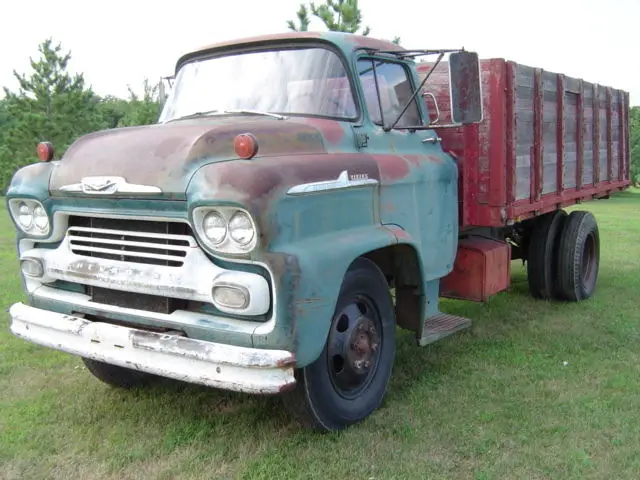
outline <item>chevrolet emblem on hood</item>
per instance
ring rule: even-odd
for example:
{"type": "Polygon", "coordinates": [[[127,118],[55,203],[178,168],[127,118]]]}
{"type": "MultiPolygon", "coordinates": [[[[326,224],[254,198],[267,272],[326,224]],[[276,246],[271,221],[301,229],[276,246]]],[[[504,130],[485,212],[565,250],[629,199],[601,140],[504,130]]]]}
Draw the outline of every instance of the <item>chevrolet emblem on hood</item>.
{"type": "Polygon", "coordinates": [[[141,185],[128,183],[125,178],[112,176],[97,176],[95,177],[86,177],[82,178],[81,182],[60,187],[60,191],[75,192],[82,192],[86,194],[109,195],[119,193],[152,194],[158,194],[163,192],[158,186],[141,185]]]}

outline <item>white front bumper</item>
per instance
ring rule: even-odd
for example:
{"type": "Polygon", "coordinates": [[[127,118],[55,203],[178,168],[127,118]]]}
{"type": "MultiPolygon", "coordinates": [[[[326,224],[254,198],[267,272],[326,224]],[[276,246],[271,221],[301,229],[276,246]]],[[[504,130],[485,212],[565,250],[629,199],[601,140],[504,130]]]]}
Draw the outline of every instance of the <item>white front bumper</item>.
{"type": "Polygon", "coordinates": [[[295,385],[294,371],[295,357],[291,352],[279,350],[257,349],[214,343],[168,334],[162,334],[99,322],[88,321],[81,318],[36,308],[17,302],[10,307],[11,332],[18,337],[41,345],[103,362],[196,384],[242,392],[268,394],[278,393],[295,385]]]}

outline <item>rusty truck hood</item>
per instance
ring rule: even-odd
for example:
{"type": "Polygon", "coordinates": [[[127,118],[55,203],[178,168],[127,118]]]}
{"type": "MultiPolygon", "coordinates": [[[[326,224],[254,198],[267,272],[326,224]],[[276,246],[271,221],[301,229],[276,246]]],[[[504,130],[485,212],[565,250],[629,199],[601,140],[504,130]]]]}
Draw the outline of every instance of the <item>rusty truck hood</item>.
{"type": "Polygon", "coordinates": [[[233,140],[236,135],[249,132],[255,136],[259,146],[256,158],[287,155],[319,154],[326,152],[321,130],[304,119],[277,120],[270,117],[213,117],[146,126],[114,129],[92,133],[79,138],[66,152],[51,177],[49,188],[52,196],[101,196],[128,198],[143,197],[148,198],[183,199],[188,184],[194,173],[204,164],[238,159],[233,146],[233,140]]]}

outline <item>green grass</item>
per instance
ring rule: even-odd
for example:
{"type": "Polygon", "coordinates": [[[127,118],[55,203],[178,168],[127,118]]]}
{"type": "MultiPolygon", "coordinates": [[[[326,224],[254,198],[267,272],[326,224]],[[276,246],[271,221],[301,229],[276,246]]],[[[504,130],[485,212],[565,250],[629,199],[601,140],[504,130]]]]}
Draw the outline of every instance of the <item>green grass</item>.
{"type": "MultiPolygon", "coordinates": [[[[601,231],[602,259],[598,288],[594,299],[578,304],[557,304],[533,300],[528,294],[524,267],[514,261],[514,281],[510,292],[496,296],[487,305],[447,301],[446,310],[475,319],[473,329],[423,349],[414,346],[413,337],[404,331],[399,337],[397,361],[390,390],[382,408],[362,424],[338,434],[320,435],[298,429],[283,413],[279,399],[241,395],[170,382],[150,389],[128,392],[109,388],[92,377],[77,358],[18,340],[9,334],[7,314],[3,312],[0,322],[0,478],[243,478],[247,479],[298,478],[365,479],[402,478],[553,478],[640,479],[640,192],[623,192],[610,200],[583,204],[597,215],[601,231]]],[[[0,212],[0,303],[5,307],[23,298],[15,253],[12,227],[5,212],[0,212]]]]}

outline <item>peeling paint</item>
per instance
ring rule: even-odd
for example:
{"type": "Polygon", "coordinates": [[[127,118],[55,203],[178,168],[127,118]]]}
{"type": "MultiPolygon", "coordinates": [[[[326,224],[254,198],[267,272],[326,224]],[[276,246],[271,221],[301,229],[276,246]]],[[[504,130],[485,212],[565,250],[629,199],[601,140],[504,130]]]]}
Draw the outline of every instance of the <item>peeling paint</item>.
{"type": "Polygon", "coordinates": [[[296,384],[293,369],[295,358],[292,352],[240,347],[201,341],[178,336],[161,334],[98,322],[92,322],[80,319],[72,321],[67,316],[17,303],[10,308],[11,330],[14,335],[37,344],[58,349],[72,354],[179,380],[219,388],[249,393],[276,394],[296,384]]]}

